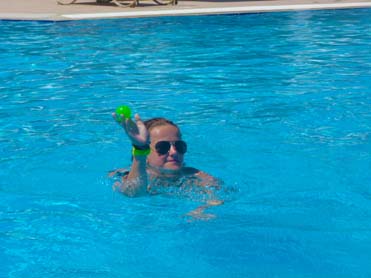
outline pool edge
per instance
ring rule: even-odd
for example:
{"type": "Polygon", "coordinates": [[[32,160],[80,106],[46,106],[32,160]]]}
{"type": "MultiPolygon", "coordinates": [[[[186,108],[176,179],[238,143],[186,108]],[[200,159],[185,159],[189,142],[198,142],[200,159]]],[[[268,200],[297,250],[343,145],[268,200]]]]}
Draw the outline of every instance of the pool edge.
{"type": "Polygon", "coordinates": [[[264,4],[260,5],[245,5],[241,1],[241,5],[232,7],[214,7],[210,4],[205,7],[188,8],[179,6],[168,9],[152,9],[148,10],[138,9],[128,9],[121,12],[89,12],[91,13],[73,12],[67,13],[62,11],[39,13],[26,12],[12,13],[0,13],[0,21],[7,21],[11,20],[20,21],[49,21],[53,22],[78,20],[99,19],[130,18],[152,17],[183,16],[211,15],[224,14],[239,14],[256,13],[277,12],[292,11],[313,10],[336,9],[365,8],[371,8],[371,1],[365,2],[354,2],[332,3],[318,3],[290,4],[286,5],[284,4],[268,5],[264,4]]]}
{"type": "Polygon", "coordinates": [[[111,13],[71,14],[65,14],[61,15],[61,19],[68,20],[100,19],[107,18],[127,18],[169,16],[181,16],[198,15],[221,14],[235,14],[254,13],[273,12],[292,11],[311,10],[334,9],[364,8],[371,8],[371,2],[355,2],[353,3],[345,3],[323,4],[302,4],[282,5],[260,6],[250,6],[230,7],[208,8],[186,9],[167,10],[155,11],[135,11],[111,13]]]}

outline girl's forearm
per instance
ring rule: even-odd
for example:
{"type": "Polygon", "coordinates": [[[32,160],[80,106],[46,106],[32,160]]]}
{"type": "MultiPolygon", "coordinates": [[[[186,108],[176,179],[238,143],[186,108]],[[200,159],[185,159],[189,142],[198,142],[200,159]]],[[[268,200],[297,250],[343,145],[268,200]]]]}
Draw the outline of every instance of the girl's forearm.
{"type": "Polygon", "coordinates": [[[125,177],[123,177],[123,184],[121,190],[123,193],[131,197],[135,197],[147,194],[148,180],[146,168],[146,156],[133,156],[133,162],[129,174],[125,177]]]}

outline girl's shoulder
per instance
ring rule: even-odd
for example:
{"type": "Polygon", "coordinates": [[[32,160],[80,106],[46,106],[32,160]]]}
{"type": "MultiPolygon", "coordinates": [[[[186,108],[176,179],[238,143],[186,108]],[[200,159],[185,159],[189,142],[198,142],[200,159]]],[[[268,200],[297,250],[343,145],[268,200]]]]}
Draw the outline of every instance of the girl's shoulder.
{"type": "Polygon", "coordinates": [[[126,168],[120,168],[109,172],[108,176],[113,178],[116,177],[124,177],[128,175],[129,174],[129,170],[126,168]]]}
{"type": "Polygon", "coordinates": [[[183,174],[186,176],[193,176],[199,180],[199,185],[202,186],[208,186],[217,187],[219,188],[222,182],[220,180],[205,172],[192,167],[185,167],[183,170],[183,174]]]}
{"type": "Polygon", "coordinates": [[[191,167],[183,167],[182,170],[182,174],[185,175],[196,175],[200,173],[201,173],[201,171],[195,168],[191,167]]]}

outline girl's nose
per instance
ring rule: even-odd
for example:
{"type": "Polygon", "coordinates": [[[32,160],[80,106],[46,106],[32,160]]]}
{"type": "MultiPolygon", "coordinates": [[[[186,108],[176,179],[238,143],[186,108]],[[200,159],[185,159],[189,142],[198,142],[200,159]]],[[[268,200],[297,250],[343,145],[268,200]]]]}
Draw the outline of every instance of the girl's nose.
{"type": "Polygon", "coordinates": [[[174,145],[172,144],[171,144],[169,152],[169,154],[173,154],[178,152],[177,151],[174,145]]]}

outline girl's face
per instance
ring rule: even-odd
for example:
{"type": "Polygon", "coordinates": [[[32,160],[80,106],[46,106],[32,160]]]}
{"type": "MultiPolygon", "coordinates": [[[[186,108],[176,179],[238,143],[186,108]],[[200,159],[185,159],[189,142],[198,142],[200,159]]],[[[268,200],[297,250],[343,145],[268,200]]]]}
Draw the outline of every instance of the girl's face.
{"type": "Polygon", "coordinates": [[[151,142],[150,146],[151,148],[151,152],[148,157],[147,160],[150,166],[161,168],[168,170],[179,170],[183,167],[184,154],[178,152],[178,150],[174,147],[173,142],[181,140],[181,136],[179,130],[175,127],[171,125],[161,125],[163,126],[158,126],[151,129],[150,134],[151,142]],[[166,154],[160,154],[157,152],[155,147],[157,143],[162,141],[171,142],[170,148],[166,154]]]}

